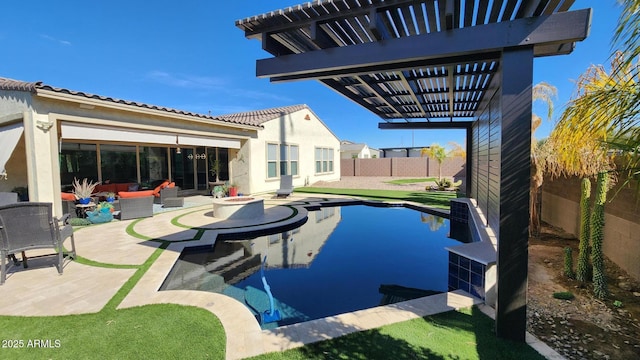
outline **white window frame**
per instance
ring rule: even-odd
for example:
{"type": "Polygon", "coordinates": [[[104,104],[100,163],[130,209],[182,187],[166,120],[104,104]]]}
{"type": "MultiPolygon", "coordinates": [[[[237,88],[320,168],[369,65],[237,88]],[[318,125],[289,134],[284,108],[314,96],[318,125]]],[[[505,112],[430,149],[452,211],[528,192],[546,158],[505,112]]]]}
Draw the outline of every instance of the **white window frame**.
{"type": "Polygon", "coordinates": [[[266,145],[266,160],[267,164],[266,169],[266,173],[267,179],[275,179],[279,178],[283,175],[291,175],[295,177],[299,176],[299,166],[300,146],[297,144],[289,144],[287,143],[283,144],[272,142],[268,142],[266,145]],[[276,150],[275,159],[269,159],[269,146],[275,146],[276,150]],[[269,173],[269,163],[275,163],[275,176],[271,176],[269,173]],[[297,150],[295,158],[292,156],[291,147],[295,147],[297,150]],[[292,175],[292,164],[296,163],[296,173],[292,175]],[[283,174],[283,164],[285,168],[285,172],[283,174]]]}
{"type": "Polygon", "coordinates": [[[334,172],[334,149],[325,147],[316,147],[314,150],[315,174],[329,174],[334,172]]]}
{"type": "Polygon", "coordinates": [[[279,178],[279,153],[280,149],[279,148],[279,144],[275,143],[267,143],[266,146],[266,152],[265,156],[266,160],[266,175],[267,179],[275,179],[279,178]],[[269,147],[271,146],[275,146],[276,147],[275,154],[275,159],[270,159],[269,147]],[[271,177],[269,170],[270,170],[270,166],[269,166],[272,162],[275,166],[275,174],[271,177]]]}

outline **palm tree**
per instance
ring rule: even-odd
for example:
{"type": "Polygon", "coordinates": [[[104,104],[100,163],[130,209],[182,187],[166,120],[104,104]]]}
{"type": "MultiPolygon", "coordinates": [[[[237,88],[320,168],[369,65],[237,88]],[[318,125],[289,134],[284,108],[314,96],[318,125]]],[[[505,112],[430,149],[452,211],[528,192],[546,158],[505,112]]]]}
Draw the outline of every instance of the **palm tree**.
{"type": "MultiPolygon", "coordinates": [[[[640,114],[640,64],[637,59],[640,55],[640,0],[619,0],[622,10],[613,39],[613,45],[621,50],[612,54],[612,71],[608,73],[601,67],[592,68],[588,77],[584,77],[580,83],[582,90],[577,99],[572,102],[565,112],[563,128],[566,133],[574,133],[572,142],[567,144],[567,152],[561,160],[566,164],[571,164],[572,160],[582,155],[573,146],[595,138],[600,140],[587,142],[585,148],[596,153],[602,148],[602,141],[606,142],[611,148],[620,149],[627,159],[627,168],[633,176],[640,173],[640,157],[638,153],[640,146],[640,133],[638,129],[640,114]]],[[[640,185],[637,190],[640,194],[640,185]]]]}
{"type": "Polygon", "coordinates": [[[440,180],[442,179],[441,174],[441,167],[443,163],[447,156],[447,152],[445,148],[436,143],[435,143],[426,148],[421,149],[421,156],[427,156],[434,159],[438,162],[438,179],[440,180]]]}
{"type": "MultiPolygon", "coordinates": [[[[532,116],[532,121],[531,162],[530,201],[529,235],[538,234],[540,226],[537,202],[538,194],[539,190],[543,183],[547,160],[545,142],[537,142],[534,136],[535,130],[540,126],[542,119],[534,113],[532,116]]],[[[557,94],[557,88],[545,82],[540,82],[532,87],[533,101],[543,101],[547,107],[547,118],[551,118],[553,111],[553,100],[557,94]]]]}

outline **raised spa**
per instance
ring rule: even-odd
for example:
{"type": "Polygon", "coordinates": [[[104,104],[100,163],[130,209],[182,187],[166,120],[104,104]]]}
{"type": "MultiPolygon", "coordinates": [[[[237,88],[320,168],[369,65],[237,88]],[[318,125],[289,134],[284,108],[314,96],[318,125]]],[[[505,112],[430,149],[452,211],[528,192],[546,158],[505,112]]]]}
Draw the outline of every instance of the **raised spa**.
{"type": "Polygon", "coordinates": [[[250,219],[264,215],[264,203],[263,199],[245,196],[238,197],[219,198],[213,199],[213,215],[215,218],[228,219],[250,219]]]}

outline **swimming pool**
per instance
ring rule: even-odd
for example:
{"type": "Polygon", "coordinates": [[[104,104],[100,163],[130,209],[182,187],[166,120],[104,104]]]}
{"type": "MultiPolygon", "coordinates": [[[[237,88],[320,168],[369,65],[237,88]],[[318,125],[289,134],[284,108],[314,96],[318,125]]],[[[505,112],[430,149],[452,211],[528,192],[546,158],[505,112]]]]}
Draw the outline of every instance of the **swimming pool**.
{"type": "Polygon", "coordinates": [[[316,211],[310,211],[307,222],[296,229],[278,232],[251,239],[218,239],[213,247],[185,248],[160,290],[187,289],[223,293],[244,303],[254,314],[260,323],[262,314],[273,306],[281,314],[278,322],[262,322],[262,328],[271,328],[339,314],[447,291],[448,253],[444,248],[462,243],[448,237],[448,219],[402,207],[375,207],[363,205],[323,207],[316,211]],[[271,303],[262,278],[262,272],[273,296],[271,303]]]}

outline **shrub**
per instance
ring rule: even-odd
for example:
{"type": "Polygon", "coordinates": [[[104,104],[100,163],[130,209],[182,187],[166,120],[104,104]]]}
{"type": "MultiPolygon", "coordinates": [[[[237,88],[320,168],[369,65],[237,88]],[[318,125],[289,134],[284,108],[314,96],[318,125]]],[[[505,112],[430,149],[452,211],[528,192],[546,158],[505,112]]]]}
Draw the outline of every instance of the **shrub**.
{"type": "Polygon", "coordinates": [[[80,218],[72,218],[70,219],[69,219],[68,223],[73,226],[82,226],[91,225],[92,223],[88,219],[80,218]]]}
{"type": "Polygon", "coordinates": [[[570,292],[566,291],[567,292],[557,292],[553,293],[553,297],[557,299],[566,300],[570,300],[574,299],[574,295],[570,292]]]}

